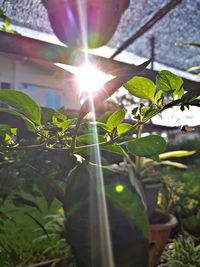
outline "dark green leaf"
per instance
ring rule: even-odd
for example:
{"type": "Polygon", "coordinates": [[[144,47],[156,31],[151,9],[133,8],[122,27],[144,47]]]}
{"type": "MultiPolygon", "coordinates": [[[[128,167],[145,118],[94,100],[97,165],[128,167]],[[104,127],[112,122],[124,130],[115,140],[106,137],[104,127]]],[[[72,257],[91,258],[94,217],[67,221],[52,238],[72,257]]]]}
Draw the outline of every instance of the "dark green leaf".
{"type": "Polygon", "coordinates": [[[0,101],[12,107],[17,110],[20,114],[22,114],[30,120],[39,125],[41,124],[41,116],[40,109],[36,102],[30,97],[24,93],[19,91],[13,90],[0,90],[0,101]]]}
{"type": "Polygon", "coordinates": [[[0,7],[0,18],[4,18],[5,16],[4,12],[0,7]]]}
{"type": "Polygon", "coordinates": [[[17,194],[13,197],[12,202],[13,200],[13,202],[16,206],[20,205],[24,205],[32,207],[38,209],[40,211],[41,211],[38,205],[34,202],[30,200],[26,199],[21,196],[17,194]]]}
{"type": "Polygon", "coordinates": [[[156,156],[165,151],[166,142],[161,136],[155,135],[148,135],[150,136],[143,137],[139,139],[136,139],[132,141],[128,142],[127,149],[128,147],[129,152],[137,156],[141,156],[153,158],[154,159],[158,157],[156,156]]]}
{"type": "Polygon", "coordinates": [[[137,97],[139,98],[146,99],[152,101],[154,101],[154,95],[156,90],[156,86],[155,85],[150,79],[142,77],[136,76],[133,78],[124,85],[124,86],[132,95],[137,97]]]}
{"type": "Polygon", "coordinates": [[[100,149],[103,150],[110,152],[116,153],[119,154],[124,155],[125,153],[124,149],[120,146],[115,144],[116,145],[104,145],[100,146],[100,149]]]}
{"type": "Polygon", "coordinates": [[[34,217],[30,214],[26,212],[25,214],[33,220],[42,230],[47,237],[49,237],[48,233],[43,225],[34,217]]]}
{"type": "Polygon", "coordinates": [[[167,70],[161,70],[156,78],[156,84],[159,90],[161,90],[167,92],[174,92],[176,93],[180,91],[182,87],[183,83],[183,82],[182,78],[174,74],[167,70]]]}
{"type": "MultiPolygon", "coordinates": [[[[8,113],[8,114],[13,116],[14,117],[12,118],[17,117],[21,118],[24,122],[28,130],[32,132],[35,132],[36,129],[34,123],[28,119],[28,118],[17,112],[13,110],[5,109],[7,108],[1,108],[0,106],[0,115],[2,111],[2,113],[7,113],[8,113]]],[[[11,127],[14,125],[10,125],[11,127]]]]}
{"type": "Polygon", "coordinates": [[[159,108],[155,108],[152,106],[150,106],[148,110],[147,109],[145,113],[142,121],[145,122],[149,121],[149,120],[161,112],[161,109],[159,108]]]}
{"type": "Polygon", "coordinates": [[[136,115],[138,111],[138,107],[134,108],[132,111],[132,115],[135,116],[136,116],[136,115]]]}
{"type": "Polygon", "coordinates": [[[55,115],[57,111],[54,109],[46,107],[42,107],[42,119],[44,123],[48,122],[52,120],[53,115],[55,115]]]}
{"type": "Polygon", "coordinates": [[[106,123],[108,127],[111,131],[116,127],[124,120],[125,116],[125,112],[122,108],[121,110],[119,110],[114,113],[108,118],[107,123],[106,123]]]}

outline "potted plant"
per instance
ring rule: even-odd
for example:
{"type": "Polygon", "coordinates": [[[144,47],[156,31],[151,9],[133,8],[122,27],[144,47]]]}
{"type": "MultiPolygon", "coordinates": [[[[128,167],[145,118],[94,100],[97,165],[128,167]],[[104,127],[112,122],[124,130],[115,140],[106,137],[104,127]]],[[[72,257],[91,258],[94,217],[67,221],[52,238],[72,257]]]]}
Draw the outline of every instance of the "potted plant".
{"type": "MultiPolygon", "coordinates": [[[[164,153],[166,141],[156,134],[138,138],[126,135],[133,130],[140,131],[141,127],[154,116],[169,108],[176,106],[183,108],[190,105],[199,105],[199,99],[190,94],[185,94],[182,85],[182,79],[167,71],[161,71],[158,76],[156,85],[151,81],[142,77],[135,77],[124,85],[132,95],[150,100],[152,105],[141,105],[132,112],[138,117],[137,123],[133,125],[123,123],[126,113],[123,109],[116,112],[109,117],[105,123],[96,121],[89,123],[83,119],[88,110],[90,99],[86,99],[81,108],[78,117],[71,119],[57,111],[49,109],[44,110],[42,115],[40,109],[36,103],[24,93],[12,90],[0,90],[0,101],[13,108],[11,109],[1,108],[1,112],[20,118],[25,124],[30,134],[27,138],[20,136],[20,128],[16,130],[5,122],[1,124],[1,148],[2,154],[1,165],[7,168],[14,168],[14,172],[22,184],[29,182],[34,184],[45,196],[49,204],[55,196],[61,203],[65,211],[67,239],[71,246],[79,267],[102,266],[114,266],[118,267],[125,266],[148,267],[149,241],[149,226],[141,182],[134,174],[138,162],[133,162],[130,154],[141,157],[149,158],[159,162],[159,154],[164,153]],[[100,152],[104,150],[120,154],[124,160],[123,166],[102,166],[100,152]],[[81,125],[85,131],[78,132],[81,125]],[[165,95],[170,96],[171,100],[166,100],[165,95]],[[97,128],[102,129],[99,135],[97,128]]],[[[99,101],[107,97],[98,98],[95,92],[91,97],[94,99],[94,105],[99,106],[99,101]]],[[[35,205],[21,197],[21,202],[35,205]]],[[[24,185],[21,189],[28,190],[24,185]]],[[[12,198],[17,196],[13,193],[12,198]]]]}

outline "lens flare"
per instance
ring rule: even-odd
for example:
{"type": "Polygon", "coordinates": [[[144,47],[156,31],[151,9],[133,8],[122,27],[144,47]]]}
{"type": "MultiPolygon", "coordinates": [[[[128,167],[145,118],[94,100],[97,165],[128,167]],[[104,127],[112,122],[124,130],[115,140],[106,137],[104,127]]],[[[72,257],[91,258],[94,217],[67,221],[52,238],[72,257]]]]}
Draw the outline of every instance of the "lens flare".
{"type": "Polygon", "coordinates": [[[101,71],[93,65],[91,64],[86,64],[82,66],[76,71],[76,81],[79,87],[81,92],[87,92],[91,93],[97,90],[101,89],[106,82],[111,79],[110,75],[108,75],[101,71]]]}
{"type": "Polygon", "coordinates": [[[117,185],[115,188],[116,192],[120,193],[121,192],[124,190],[124,186],[122,185],[117,185]]]}

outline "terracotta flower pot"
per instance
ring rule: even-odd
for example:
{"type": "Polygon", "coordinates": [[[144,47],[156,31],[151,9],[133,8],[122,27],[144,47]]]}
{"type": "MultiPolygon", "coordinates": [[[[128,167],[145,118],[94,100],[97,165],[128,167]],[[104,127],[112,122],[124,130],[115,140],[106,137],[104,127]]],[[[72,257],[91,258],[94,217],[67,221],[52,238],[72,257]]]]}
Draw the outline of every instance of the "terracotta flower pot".
{"type": "Polygon", "coordinates": [[[177,224],[177,220],[174,216],[170,214],[170,215],[163,214],[159,212],[156,212],[156,217],[160,219],[155,223],[150,223],[150,240],[149,267],[153,267],[157,265],[159,262],[162,253],[172,230],[177,224]]]}
{"type": "Polygon", "coordinates": [[[86,42],[89,48],[95,48],[103,45],[107,43],[110,39],[114,33],[119,23],[122,13],[128,8],[130,0],[86,0],[77,1],[73,0],[42,0],[43,4],[47,10],[50,22],[52,27],[54,31],[57,36],[61,41],[69,46],[84,47],[84,38],[86,38],[85,42],[86,42]],[[79,8],[77,3],[81,3],[81,7],[82,15],[80,16],[79,8]],[[85,33],[83,33],[81,27],[83,27],[85,33]],[[81,20],[85,17],[85,22],[81,20]],[[84,36],[86,32],[87,36],[84,36]]]}

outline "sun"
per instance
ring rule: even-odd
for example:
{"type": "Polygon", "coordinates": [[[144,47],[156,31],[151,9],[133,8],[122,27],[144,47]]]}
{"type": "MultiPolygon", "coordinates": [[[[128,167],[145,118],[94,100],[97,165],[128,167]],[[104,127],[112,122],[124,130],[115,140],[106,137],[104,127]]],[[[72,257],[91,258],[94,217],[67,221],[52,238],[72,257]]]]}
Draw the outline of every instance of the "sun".
{"type": "Polygon", "coordinates": [[[78,68],[78,69],[75,74],[76,78],[76,81],[81,93],[85,92],[92,93],[102,88],[106,82],[110,80],[111,79],[110,75],[107,74],[101,71],[96,67],[93,65],[88,63],[78,68]]]}

